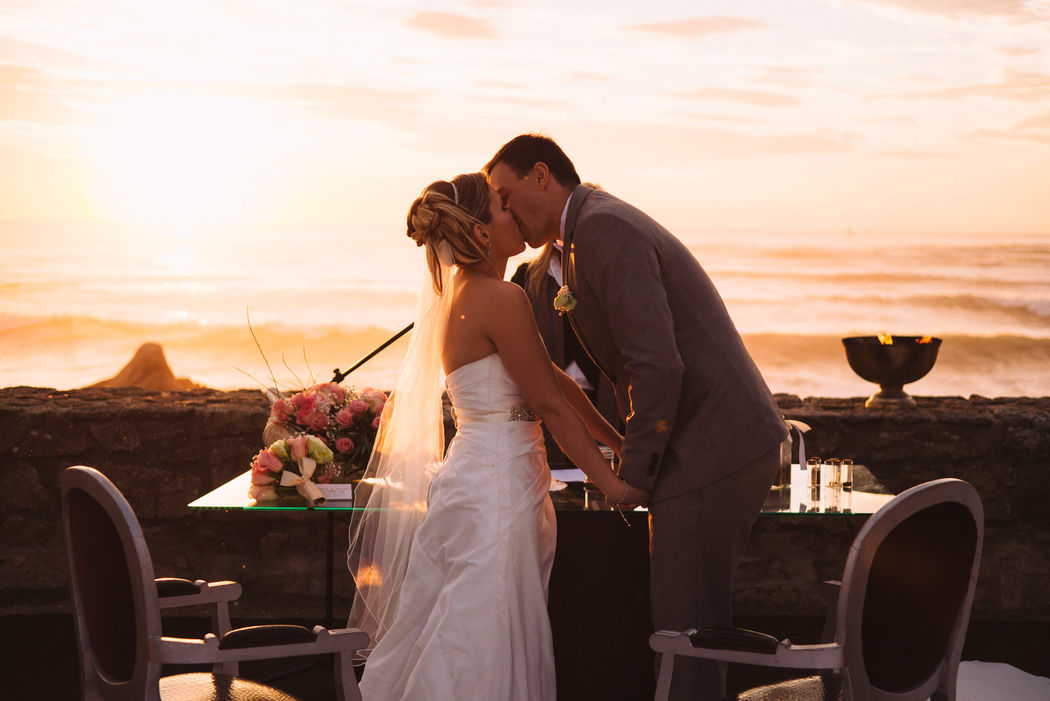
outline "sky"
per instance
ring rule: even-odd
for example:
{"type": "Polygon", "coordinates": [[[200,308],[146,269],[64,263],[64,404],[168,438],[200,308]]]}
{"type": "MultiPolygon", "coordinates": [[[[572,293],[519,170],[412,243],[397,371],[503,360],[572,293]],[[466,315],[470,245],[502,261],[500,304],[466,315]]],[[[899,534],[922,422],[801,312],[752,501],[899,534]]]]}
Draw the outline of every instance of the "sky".
{"type": "Polygon", "coordinates": [[[1044,233],[1050,230],[1050,0],[778,0],[774,2],[612,2],[608,0],[300,1],[0,0],[0,222],[121,222],[207,237],[220,231],[309,226],[400,226],[409,203],[429,181],[479,169],[501,144],[520,132],[543,132],[561,143],[583,177],[640,206],[667,226],[702,230],[1044,233]]]}

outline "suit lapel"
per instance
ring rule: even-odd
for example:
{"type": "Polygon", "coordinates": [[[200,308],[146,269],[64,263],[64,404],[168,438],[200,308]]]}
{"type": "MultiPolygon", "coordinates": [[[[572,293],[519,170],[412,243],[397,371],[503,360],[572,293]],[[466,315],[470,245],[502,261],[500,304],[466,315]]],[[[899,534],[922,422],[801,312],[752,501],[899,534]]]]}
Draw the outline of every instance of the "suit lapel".
{"type": "MultiPolygon", "coordinates": [[[[562,260],[564,282],[568,286],[571,293],[579,299],[575,266],[575,252],[573,246],[573,239],[579,214],[584,202],[595,190],[583,185],[578,185],[573,192],[566,218],[562,260]]],[[[585,352],[606,376],[613,377],[592,350],[579,326],[575,310],[569,310],[567,314],[572,328],[585,352]]]]}
{"type": "MultiPolygon", "coordinates": [[[[579,184],[573,191],[566,217],[562,261],[564,282],[575,295],[576,287],[575,260],[573,246],[573,241],[577,220],[584,201],[593,193],[593,189],[579,184]]],[[[569,313],[570,321],[573,313],[569,313]]]]}

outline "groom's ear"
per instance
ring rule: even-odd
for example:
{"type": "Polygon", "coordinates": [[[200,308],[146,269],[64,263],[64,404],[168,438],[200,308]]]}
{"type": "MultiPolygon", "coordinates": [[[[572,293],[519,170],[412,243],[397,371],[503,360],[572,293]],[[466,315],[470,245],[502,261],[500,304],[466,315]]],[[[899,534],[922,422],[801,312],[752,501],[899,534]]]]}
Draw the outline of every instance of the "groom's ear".
{"type": "Polygon", "coordinates": [[[535,178],[538,188],[542,190],[546,189],[550,180],[550,172],[546,163],[538,162],[534,164],[532,171],[528,177],[535,178]]]}

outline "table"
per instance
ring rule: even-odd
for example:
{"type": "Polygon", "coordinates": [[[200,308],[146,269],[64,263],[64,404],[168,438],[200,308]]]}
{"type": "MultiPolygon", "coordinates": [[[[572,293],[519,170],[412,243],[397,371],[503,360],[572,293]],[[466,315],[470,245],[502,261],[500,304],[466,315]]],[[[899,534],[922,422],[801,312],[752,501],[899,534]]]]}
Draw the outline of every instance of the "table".
{"type": "Polygon", "coordinates": [[[257,503],[248,496],[251,483],[251,471],[248,470],[188,504],[190,509],[212,509],[228,511],[309,511],[325,514],[326,523],[325,602],[325,627],[333,628],[333,582],[334,570],[333,541],[334,517],[336,513],[353,511],[353,502],[328,500],[323,506],[307,506],[305,501],[297,497],[291,498],[284,498],[274,502],[257,503]]]}
{"type": "MultiPolygon", "coordinates": [[[[651,627],[649,604],[648,512],[642,509],[625,513],[629,528],[591,485],[572,481],[550,495],[557,511],[558,543],[549,586],[549,609],[554,642],[559,698],[632,699],[652,698],[655,683],[653,656],[647,645],[651,627]]],[[[771,489],[762,512],[766,518],[791,519],[838,518],[863,519],[894,498],[863,465],[854,467],[854,485],[863,488],[846,495],[840,491],[822,488],[820,498],[814,500],[809,485],[809,473],[794,465],[786,488],[771,489]]],[[[555,471],[555,475],[568,478],[574,475],[555,471]]]]}
{"type": "MultiPolygon", "coordinates": [[[[557,513],[558,543],[549,585],[549,610],[554,641],[559,698],[633,699],[651,697],[655,676],[647,641],[651,628],[649,609],[648,513],[643,509],[618,514],[590,485],[570,480],[550,493],[557,513]],[[594,675],[594,669],[618,670],[617,674],[594,675]]],[[[822,499],[812,500],[806,472],[794,464],[789,487],[771,490],[762,513],[787,518],[840,517],[862,517],[875,511],[894,497],[862,466],[854,466],[855,489],[846,502],[841,491],[835,500],[830,490],[821,489],[822,499]]],[[[333,627],[333,531],[335,514],[354,510],[351,502],[329,501],[323,506],[308,508],[304,501],[293,498],[257,505],[249,499],[250,471],[246,471],[187,505],[191,508],[233,511],[297,511],[323,515],[326,521],[325,606],[326,626],[333,627]]],[[[574,477],[573,473],[554,473],[564,477],[574,477]]]]}

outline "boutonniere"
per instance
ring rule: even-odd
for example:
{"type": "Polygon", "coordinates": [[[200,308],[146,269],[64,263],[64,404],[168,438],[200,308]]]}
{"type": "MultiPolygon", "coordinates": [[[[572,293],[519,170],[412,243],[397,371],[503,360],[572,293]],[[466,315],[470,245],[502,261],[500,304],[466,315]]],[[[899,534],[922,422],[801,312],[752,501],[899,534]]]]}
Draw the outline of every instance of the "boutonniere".
{"type": "Polygon", "coordinates": [[[577,300],[568,285],[563,285],[554,299],[553,304],[554,309],[561,315],[573,310],[577,304],[577,300]]]}

